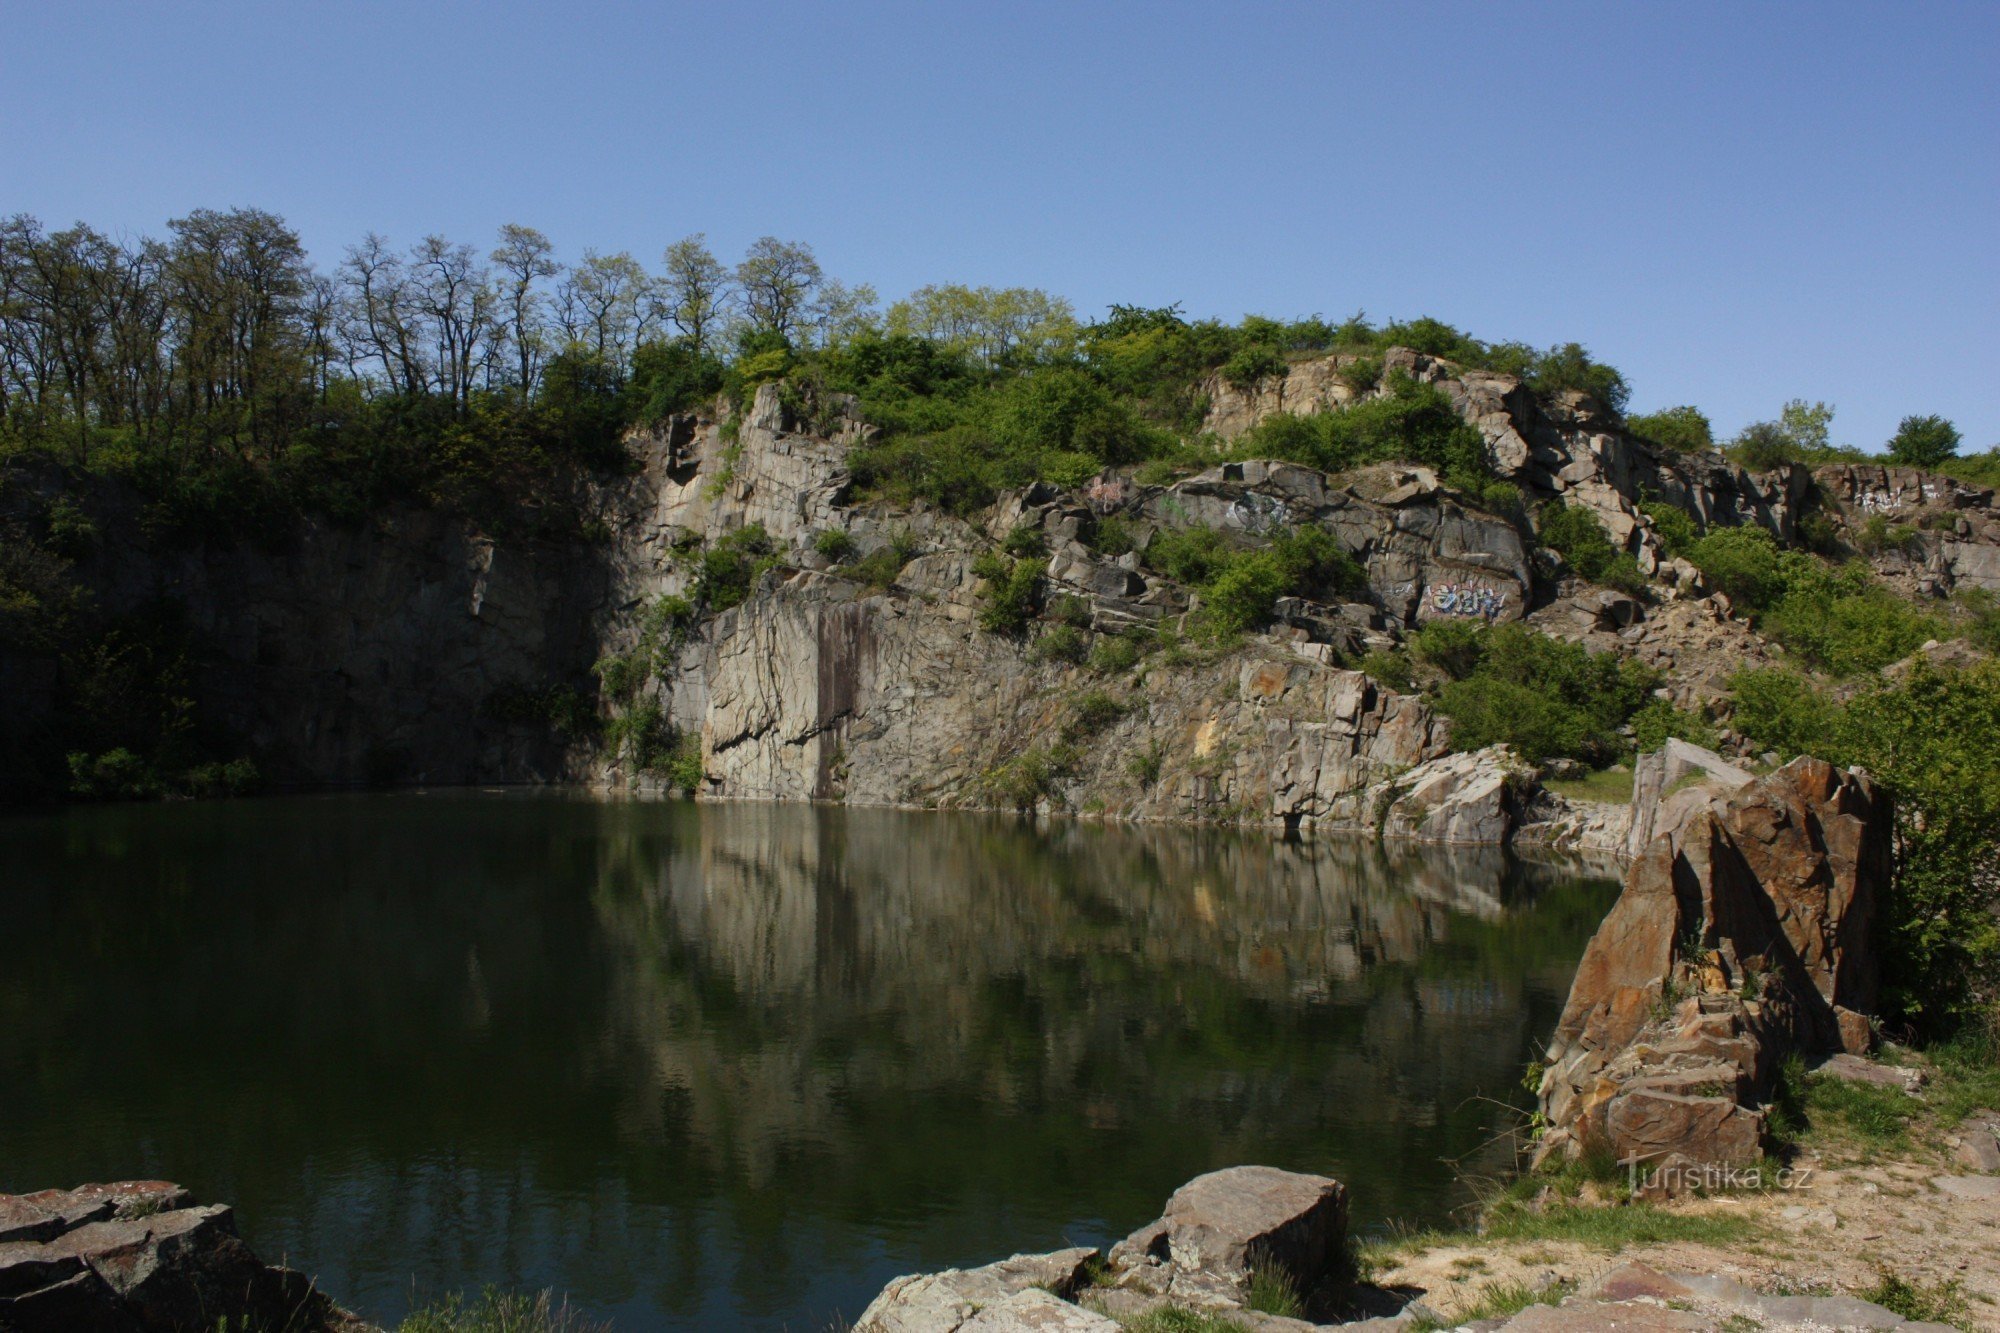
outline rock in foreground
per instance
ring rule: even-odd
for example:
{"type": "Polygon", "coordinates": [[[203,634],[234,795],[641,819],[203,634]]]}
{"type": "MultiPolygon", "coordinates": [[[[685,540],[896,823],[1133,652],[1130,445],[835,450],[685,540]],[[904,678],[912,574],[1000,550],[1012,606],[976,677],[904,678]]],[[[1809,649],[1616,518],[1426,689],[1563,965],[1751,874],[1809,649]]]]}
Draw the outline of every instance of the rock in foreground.
{"type": "Polygon", "coordinates": [[[197,1206],[186,1190],[171,1183],[146,1180],[0,1196],[0,1329],[7,1333],[210,1333],[219,1327],[285,1330],[289,1333],[365,1333],[369,1326],[331,1302],[303,1274],[263,1263],[237,1235],[232,1209],[224,1205],[197,1206]]]}

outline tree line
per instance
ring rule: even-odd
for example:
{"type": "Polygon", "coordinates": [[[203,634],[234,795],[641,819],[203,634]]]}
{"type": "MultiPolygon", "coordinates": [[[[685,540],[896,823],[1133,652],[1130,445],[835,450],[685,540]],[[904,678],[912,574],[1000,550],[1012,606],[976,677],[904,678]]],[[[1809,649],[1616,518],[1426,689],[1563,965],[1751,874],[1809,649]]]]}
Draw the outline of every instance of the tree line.
{"type": "Polygon", "coordinates": [[[434,234],[401,251],[373,232],[348,248],[331,273],[313,267],[295,230],[274,214],[255,209],[199,210],[169,223],[167,237],[119,241],[83,223],[53,232],[26,214],[0,221],[0,429],[30,442],[66,436],[81,454],[98,432],[139,444],[273,450],[310,417],[312,408],[345,394],[436,399],[469,416],[476,393],[534,398],[558,358],[591,359],[621,369],[646,341],[680,340],[696,356],[714,356],[737,340],[761,336],[799,347],[831,342],[874,313],[875,292],[826,275],[808,245],[763,237],[733,267],[722,263],[698,234],[666,246],[656,272],[626,253],[585,252],[573,265],[560,262],[548,237],[530,226],[505,225],[488,253],[434,234]]]}

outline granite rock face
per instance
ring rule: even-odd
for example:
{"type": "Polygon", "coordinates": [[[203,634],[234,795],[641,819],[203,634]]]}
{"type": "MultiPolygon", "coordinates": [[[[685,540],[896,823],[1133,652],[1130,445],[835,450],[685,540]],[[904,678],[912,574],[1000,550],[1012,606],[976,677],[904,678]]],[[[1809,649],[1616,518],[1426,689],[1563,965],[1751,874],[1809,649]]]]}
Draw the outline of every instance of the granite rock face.
{"type": "Polygon", "coordinates": [[[299,1273],[262,1263],[237,1235],[232,1211],[226,1206],[197,1206],[181,1187],[165,1182],[122,1182],[0,1198],[0,1328],[14,1333],[208,1333],[220,1326],[296,1330],[300,1333],[367,1333],[369,1326],[335,1305],[299,1273]]]}
{"type": "Polygon", "coordinates": [[[1876,993],[1877,961],[1867,942],[1877,895],[1888,881],[1893,831],[1889,802],[1866,776],[1803,757],[1773,774],[1734,787],[1705,783],[1686,809],[1663,808],[1651,841],[1629,870],[1622,894],[1586,950],[1551,1046],[1540,1098],[1549,1128],[1539,1147],[1543,1156],[1601,1147],[1654,1165],[1725,1165],[1752,1162],[1764,1151],[1763,1101],[1778,1063],[1791,1051],[1815,1054],[1865,1044],[1876,993]]]}

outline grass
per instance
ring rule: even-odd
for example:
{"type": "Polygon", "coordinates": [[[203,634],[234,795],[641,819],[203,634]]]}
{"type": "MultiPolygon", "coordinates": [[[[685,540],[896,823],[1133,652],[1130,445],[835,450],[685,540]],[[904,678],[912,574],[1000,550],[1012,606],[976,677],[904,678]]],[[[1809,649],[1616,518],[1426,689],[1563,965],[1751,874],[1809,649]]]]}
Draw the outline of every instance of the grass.
{"type": "Polygon", "coordinates": [[[1283,1317],[1302,1317],[1304,1305],[1290,1276],[1281,1270],[1260,1265],[1251,1270],[1244,1305],[1250,1310],[1283,1317]]]}
{"type": "Polygon", "coordinates": [[[1969,1312],[1969,1305],[1962,1291],[1962,1284],[1955,1279],[1933,1284],[1911,1281],[1886,1269],[1880,1269],[1876,1285],[1860,1293],[1862,1298],[1888,1309],[1907,1320],[1945,1323],[1963,1326],[1960,1322],[1969,1312]]]}
{"type": "Polygon", "coordinates": [[[476,1300],[468,1301],[462,1293],[452,1293],[413,1312],[399,1324],[396,1333],[605,1333],[610,1325],[587,1322],[564,1298],[558,1300],[547,1290],[533,1295],[505,1293],[488,1287],[476,1300]]]}
{"type": "Polygon", "coordinates": [[[1841,1129],[1871,1149],[1898,1150],[1910,1148],[1909,1123],[1923,1111],[1924,1103],[1898,1088],[1845,1081],[1831,1076],[1809,1076],[1805,1082],[1804,1107],[1809,1122],[1816,1130],[1841,1129]]]}
{"type": "Polygon", "coordinates": [[[1408,1333],[1435,1333],[1439,1329],[1454,1328],[1479,1320],[1505,1319],[1535,1304],[1557,1305],[1575,1289],[1572,1283],[1561,1282],[1538,1288],[1519,1281],[1496,1284],[1481,1291],[1475,1304],[1447,1320],[1420,1316],[1412,1320],[1407,1327],[1408,1333]]]}
{"type": "Polygon", "coordinates": [[[1651,1204],[1639,1203],[1616,1206],[1596,1206],[1561,1203],[1537,1210],[1509,1202],[1488,1212],[1483,1234],[1487,1239],[1578,1243],[1610,1251],[1640,1244],[1683,1242],[1722,1246],[1740,1243],[1761,1233],[1762,1228],[1749,1219],[1735,1215],[1670,1211],[1651,1204]]]}
{"type": "Polygon", "coordinates": [[[1631,770],[1622,766],[1615,767],[1591,773],[1582,778],[1545,781],[1543,785],[1550,791],[1572,801],[1585,801],[1627,804],[1631,803],[1633,776],[1631,770]]]}
{"type": "Polygon", "coordinates": [[[1179,1307],[1161,1307],[1131,1320],[1123,1325],[1131,1333],[1249,1333],[1245,1325],[1222,1316],[1179,1307]]]}

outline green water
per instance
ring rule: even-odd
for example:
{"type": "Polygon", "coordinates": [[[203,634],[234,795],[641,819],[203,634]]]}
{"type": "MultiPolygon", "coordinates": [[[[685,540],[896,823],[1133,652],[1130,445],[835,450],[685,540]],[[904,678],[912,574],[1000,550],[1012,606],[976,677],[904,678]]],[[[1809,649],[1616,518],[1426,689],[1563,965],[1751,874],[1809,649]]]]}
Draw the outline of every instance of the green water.
{"type": "Polygon", "coordinates": [[[1205,1169],[1251,1161],[1329,1173],[1350,1183],[1357,1222],[1437,1220],[1463,1199],[1454,1174],[1504,1165],[1487,1144],[1536,1044],[1552,1027],[1576,958],[1614,892],[1609,883],[1468,855],[1203,833],[799,807],[618,803],[551,795],[402,795],[59,810],[0,819],[0,1192],[123,1177],[164,1177],[237,1207],[243,1232],[266,1258],[284,1257],[364,1315],[393,1321],[417,1298],[464,1286],[554,1287],[621,1329],[818,1328],[858,1310],[891,1275],[1116,1236],[1156,1215],[1171,1188],[1205,1169]]]}

